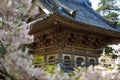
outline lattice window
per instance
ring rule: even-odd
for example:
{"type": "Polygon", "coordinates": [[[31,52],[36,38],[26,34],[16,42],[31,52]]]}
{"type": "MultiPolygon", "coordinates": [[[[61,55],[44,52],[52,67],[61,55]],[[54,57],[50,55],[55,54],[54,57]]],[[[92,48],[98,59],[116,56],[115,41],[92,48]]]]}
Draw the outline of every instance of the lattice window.
{"type": "Polygon", "coordinates": [[[71,66],[71,55],[67,54],[64,54],[63,57],[63,62],[64,66],[69,67],[71,66]]]}
{"type": "Polygon", "coordinates": [[[89,65],[95,65],[96,63],[96,58],[90,57],[89,58],[89,65]]]}
{"type": "Polygon", "coordinates": [[[75,62],[76,66],[80,66],[85,65],[85,57],[83,56],[75,56],[75,62]]]}
{"type": "Polygon", "coordinates": [[[55,56],[50,56],[48,59],[49,64],[50,63],[54,63],[55,61],[55,56]]]}
{"type": "Polygon", "coordinates": [[[55,64],[57,60],[58,56],[57,54],[53,54],[51,55],[47,55],[47,63],[50,64],[55,64]]]}

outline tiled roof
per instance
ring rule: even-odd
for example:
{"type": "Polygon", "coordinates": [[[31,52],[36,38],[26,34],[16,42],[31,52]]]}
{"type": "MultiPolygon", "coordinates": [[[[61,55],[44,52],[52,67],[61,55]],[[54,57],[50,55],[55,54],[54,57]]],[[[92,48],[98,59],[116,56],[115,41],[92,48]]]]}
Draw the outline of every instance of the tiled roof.
{"type": "Polygon", "coordinates": [[[115,26],[117,27],[116,28],[119,30],[120,30],[120,24],[115,26]]]}
{"type": "Polygon", "coordinates": [[[105,29],[112,31],[120,32],[120,29],[119,29],[115,27],[110,26],[107,20],[106,21],[103,17],[99,16],[101,15],[99,14],[92,9],[88,0],[40,0],[40,3],[47,9],[51,12],[53,13],[55,11],[62,16],[63,16],[70,19],[71,20],[73,20],[79,23],[79,22],[91,25],[92,26],[100,28],[105,29]],[[73,13],[74,12],[76,13],[73,13]]]}

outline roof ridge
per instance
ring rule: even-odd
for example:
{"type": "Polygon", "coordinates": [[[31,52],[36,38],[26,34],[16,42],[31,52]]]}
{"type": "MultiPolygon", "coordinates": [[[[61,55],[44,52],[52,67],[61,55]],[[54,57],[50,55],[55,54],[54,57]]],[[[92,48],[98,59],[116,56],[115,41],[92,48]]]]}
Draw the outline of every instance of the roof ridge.
{"type": "Polygon", "coordinates": [[[77,0],[63,0],[66,1],[79,5],[77,4],[80,4],[83,2],[80,2],[77,0]]]}
{"type": "Polygon", "coordinates": [[[86,3],[87,2],[87,6],[88,5],[91,6],[91,3],[88,3],[87,1],[89,0],[62,0],[65,1],[71,2],[77,5],[83,5],[81,4],[86,3]]]}

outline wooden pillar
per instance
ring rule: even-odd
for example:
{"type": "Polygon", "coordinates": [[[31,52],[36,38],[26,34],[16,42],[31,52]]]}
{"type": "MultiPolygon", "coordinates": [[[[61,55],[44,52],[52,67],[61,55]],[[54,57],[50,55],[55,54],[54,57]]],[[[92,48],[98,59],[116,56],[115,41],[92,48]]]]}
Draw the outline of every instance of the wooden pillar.
{"type": "MultiPolygon", "coordinates": [[[[89,65],[88,56],[85,56],[85,62],[86,60],[85,64],[86,62],[86,67],[89,65]]],[[[89,54],[89,52],[90,51],[86,50],[86,54],[89,54]]]]}

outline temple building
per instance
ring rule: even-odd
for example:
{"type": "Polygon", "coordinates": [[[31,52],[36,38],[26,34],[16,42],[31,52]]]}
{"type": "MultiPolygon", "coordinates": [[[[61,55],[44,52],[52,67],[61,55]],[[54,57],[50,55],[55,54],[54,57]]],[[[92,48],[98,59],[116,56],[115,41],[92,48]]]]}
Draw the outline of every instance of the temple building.
{"type": "Polygon", "coordinates": [[[91,4],[89,1],[90,0],[38,0],[40,1],[36,4],[39,6],[39,11],[41,12],[32,19],[29,22],[31,29],[29,33],[30,35],[34,35],[34,41],[31,45],[30,43],[31,53],[31,54],[35,55],[39,55],[43,56],[43,63],[46,64],[52,64],[63,63],[66,68],[70,68],[76,66],[86,66],[98,64],[98,57],[100,57],[101,53],[101,48],[102,48],[109,44],[115,44],[120,43],[120,26],[114,23],[111,23],[103,18],[100,14],[96,12],[92,9],[91,4]]]}

